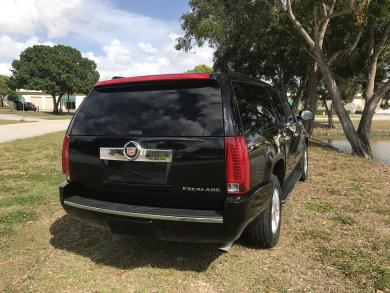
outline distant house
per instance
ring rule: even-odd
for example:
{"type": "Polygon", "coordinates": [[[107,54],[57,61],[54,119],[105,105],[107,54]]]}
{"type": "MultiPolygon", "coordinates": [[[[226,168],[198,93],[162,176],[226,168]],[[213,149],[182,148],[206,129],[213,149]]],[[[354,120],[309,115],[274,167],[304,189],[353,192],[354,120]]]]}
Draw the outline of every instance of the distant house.
{"type": "MultiPolygon", "coordinates": [[[[6,98],[5,103],[12,110],[15,106],[15,101],[31,102],[36,106],[39,111],[44,111],[49,112],[53,111],[53,100],[52,96],[45,93],[41,91],[27,90],[21,89],[16,91],[16,95],[10,96],[6,98]]],[[[79,106],[84,99],[86,95],[84,94],[75,94],[67,95],[67,94],[63,96],[59,105],[59,111],[75,111],[79,106]]]]}
{"type": "MultiPolygon", "coordinates": [[[[365,101],[362,95],[363,94],[357,93],[354,97],[352,101],[349,103],[345,104],[345,108],[349,113],[353,114],[357,114],[362,112],[364,108],[365,104],[365,101]]],[[[390,114],[390,109],[386,110],[382,109],[378,106],[376,110],[376,113],[390,114]]],[[[325,114],[325,108],[323,104],[323,102],[319,101],[318,108],[319,111],[324,111],[325,114]]],[[[327,104],[329,108],[331,104],[331,100],[327,100],[327,104]]]]}

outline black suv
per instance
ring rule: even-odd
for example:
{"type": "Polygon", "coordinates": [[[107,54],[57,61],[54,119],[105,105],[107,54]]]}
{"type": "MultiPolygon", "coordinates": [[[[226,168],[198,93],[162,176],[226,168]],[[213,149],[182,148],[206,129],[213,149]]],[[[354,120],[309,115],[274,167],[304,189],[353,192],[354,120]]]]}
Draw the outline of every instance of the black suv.
{"type": "Polygon", "coordinates": [[[67,180],[60,185],[60,200],[63,207],[70,215],[92,225],[108,228],[114,233],[130,235],[134,237],[177,241],[222,243],[221,249],[227,250],[236,239],[243,235],[251,245],[272,248],[279,240],[281,217],[281,203],[285,202],[296,181],[307,179],[308,161],[307,149],[308,140],[301,121],[312,119],[314,115],[308,111],[301,112],[296,118],[287,103],[270,85],[240,74],[216,74],[183,74],[120,78],[99,82],[82,103],[72,120],[64,138],[62,158],[63,171],[67,180]]]}

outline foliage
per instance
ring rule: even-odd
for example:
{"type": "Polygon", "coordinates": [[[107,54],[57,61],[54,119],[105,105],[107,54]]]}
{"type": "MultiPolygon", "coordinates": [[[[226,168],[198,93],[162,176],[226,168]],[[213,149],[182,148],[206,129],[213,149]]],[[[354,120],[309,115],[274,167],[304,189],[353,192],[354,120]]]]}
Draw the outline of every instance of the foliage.
{"type": "Polygon", "coordinates": [[[9,77],[8,77],[4,75],[0,75],[0,106],[3,106],[4,104],[4,99],[6,95],[12,94],[12,91],[9,86],[9,77]]]}
{"type": "Polygon", "coordinates": [[[4,96],[9,94],[11,91],[8,84],[10,78],[4,75],[0,75],[0,96],[4,96]]]}
{"type": "MultiPolygon", "coordinates": [[[[293,97],[297,95],[306,78],[310,75],[309,71],[314,61],[313,54],[303,41],[277,1],[265,0],[250,1],[222,0],[192,0],[189,4],[191,8],[190,12],[182,16],[182,28],[185,36],[178,38],[176,48],[183,50],[189,50],[195,45],[208,45],[216,49],[214,68],[222,71],[229,70],[238,71],[270,82],[281,89],[283,93],[290,92],[293,97]]],[[[368,34],[368,27],[372,26],[376,32],[376,42],[385,25],[389,22],[390,0],[378,0],[368,1],[362,0],[357,2],[353,14],[347,14],[332,18],[327,30],[323,50],[325,55],[329,58],[333,52],[344,50],[353,43],[359,30],[363,29],[361,40],[352,55],[342,54],[332,66],[344,103],[349,103],[357,91],[363,91],[366,83],[368,34]]],[[[294,5],[294,13],[311,36],[314,32],[314,21],[312,12],[317,2],[306,0],[295,0],[294,5]]],[[[390,57],[388,45],[384,48],[378,63],[377,81],[382,81],[388,75],[389,67],[388,61],[390,57]]],[[[337,4],[336,10],[345,9],[348,1],[342,1],[337,4]]],[[[323,1],[328,5],[333,1],[323,1]]]]}
{"type": "Polygon", "coordinates": [[[312,59],[300,38],[296,36],[294,28],[290,26],[288,18],[283,14],[278,12],[270,1],[265,0],[255,1],[215,0],[194,0],[189,3],[192,11],[182,16],[182,27],[185,33],[177,42],[176,49],[189,50],[195,45],[208,45],[216,49],[214,66],[216,70],[224,71],[232,70],[244,73],[270,82],[279,87],[285,95],[289,91],[295,95],[298,91],[298,87],[308,73],[308,68],[312,63],[312,59]]]}
{"type": "Polygon", "coordinates": [[[196,65],[193,69],[186,71],[189,73],[212,73],[214,71],[213,68],[208,66],[204,64],[199,64],[201,65],[196,65]]]}
{"type": "Polygon", "coordinates": [[[11,86],[15,89],[20,88],[39,90],[43,91],[51,95],[55,104],[54,112],[57,112],[58,103],[63,95],[67,93],[88,93],[99,78],[99,74],[96,70],[96,65],[94,61],[84,58],[78,50],[68,46],[60,45],[53,46],[35,45],[24,50],[21,54],[19,59],[12,62],[12,75],[10,81],[11,86]]]}

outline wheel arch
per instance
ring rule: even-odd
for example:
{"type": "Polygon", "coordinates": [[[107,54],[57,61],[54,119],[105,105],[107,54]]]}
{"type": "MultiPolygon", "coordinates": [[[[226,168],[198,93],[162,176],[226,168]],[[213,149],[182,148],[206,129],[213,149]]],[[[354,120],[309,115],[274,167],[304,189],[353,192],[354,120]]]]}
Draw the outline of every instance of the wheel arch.
{"type": "Polygon", "coordinates": [[[278,179],[281,186],[282,186],[285,178],[285,163],[283,159],[280,159],[274,163],[272,170],[272,174],[276,176],[278,179]]]}

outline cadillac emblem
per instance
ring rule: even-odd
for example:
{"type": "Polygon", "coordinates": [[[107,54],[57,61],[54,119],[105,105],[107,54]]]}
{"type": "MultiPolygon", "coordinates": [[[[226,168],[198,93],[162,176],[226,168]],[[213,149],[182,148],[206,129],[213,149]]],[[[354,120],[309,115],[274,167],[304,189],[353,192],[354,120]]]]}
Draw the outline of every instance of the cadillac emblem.
{"type": "Polygon", "coordinates": [[[137,159],[138,156],[141,148],[138,143],[134,142],[135,141],[131,141],[127,143],[126,143],[124,147],[123,152],[124,156],[129,160],[133,160],[137,159]]]}

